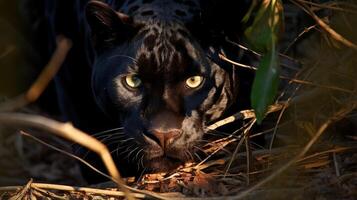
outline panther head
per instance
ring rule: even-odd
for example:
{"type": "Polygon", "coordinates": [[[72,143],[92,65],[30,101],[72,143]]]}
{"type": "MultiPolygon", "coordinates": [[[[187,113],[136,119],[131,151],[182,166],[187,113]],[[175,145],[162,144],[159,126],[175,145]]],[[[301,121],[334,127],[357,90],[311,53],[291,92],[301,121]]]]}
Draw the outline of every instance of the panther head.
{"type": "Polygon", "coordinates": [[[96,59],[92,71],[92,87],[98,106],[109,116],[123,126],[123,134],[117,145],[118,150],[127,155],[135,162],[152,171],[166,170],[191,159],[194,148],[203,137],[207,123],[219,118],[230,105],[235,95],[233,84],[232,75],[207,58],[207,48],[199,42],[198,37],[193,34],[186,22],[182,21],[175,17],[149,16],[145,18],[137,18],[116,11],[104,3],[93,1],[87,5],[86,12],[87,20],[91,30],[92,39],[96,54],[96,59]]]}

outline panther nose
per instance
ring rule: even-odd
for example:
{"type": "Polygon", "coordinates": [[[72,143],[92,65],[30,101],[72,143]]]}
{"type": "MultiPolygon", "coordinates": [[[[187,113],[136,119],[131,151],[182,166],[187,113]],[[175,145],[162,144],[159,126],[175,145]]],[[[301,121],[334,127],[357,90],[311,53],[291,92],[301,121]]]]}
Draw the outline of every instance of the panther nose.
{"type": "Polygon", "coordinates": [[[152,134],[155,138],[157,143],[164,149],[166,148],[175,141],[175,139],[179,138],[181,136],[182,132],[181,130],[177,129],[173,129],[162,131],[164,130],[160,130],[154,129],[156,130],[152,130],[152,134]]]}

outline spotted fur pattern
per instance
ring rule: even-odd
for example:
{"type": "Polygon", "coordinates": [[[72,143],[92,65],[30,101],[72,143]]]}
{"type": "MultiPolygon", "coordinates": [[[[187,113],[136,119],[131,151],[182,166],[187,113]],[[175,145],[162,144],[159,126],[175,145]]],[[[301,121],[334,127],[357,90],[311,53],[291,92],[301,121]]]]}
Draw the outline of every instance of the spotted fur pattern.
{"type": "Polygon", "coordinates": [[[193,158],[194,147],[199,144],[204,134],[207,123],[217,119],[224,113],[234,100],[236,92],[232,84],[232,75],[212,61],[207,55],[213,51],[208,44],[203,44],[196,30],[200,28],[195,26],[195,21],[201,13],[201,2],[197,0],[126,0],[119,5],[112,2],[103,3],[94,1],[89,3],[86,10],[87,20],[91,28],[92,40],[97,55],[92,72],[92,87],[97,104],[107,116],[118,123],[123,125],[123,133],[111,133],[111,137],[121,139],[108,140],[116,152],[123,152],[117,157],[122,157],[125,153],[131,162],[138,164],[139,168],[143,168],[151,171],[166,170],[193,158]],[[140,78],[142,85],[135,89],[128,87],[125,83],[125,77],[129,74],[134,74],[140,78]],[[198,88],[188,88],[185,84],[186,79],[197,75],[203,77],[204,81],[198,88]],[[158,136],[160,131],[164,134],[158,136]]]}

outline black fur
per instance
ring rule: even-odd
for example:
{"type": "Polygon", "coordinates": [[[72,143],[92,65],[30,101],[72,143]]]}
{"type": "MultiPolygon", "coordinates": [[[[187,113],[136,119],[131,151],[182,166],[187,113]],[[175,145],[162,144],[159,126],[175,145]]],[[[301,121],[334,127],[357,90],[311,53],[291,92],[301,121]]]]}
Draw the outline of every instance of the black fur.
{"type": "MultiPolygon", "coordinates": [[[[76,126],[92,133],[123,126],[123,130],[118,129],[105,133],[94,135],[107,144],[116,160],[120,163],[120,170],[124,173],[129,165],[131,169],[151,171],[167,170],[193,158],[194,145],[198,145],[204,134],[206,125],[222,116],[235,101],[237,94],[237,78],[231,66],[218,65],[212,58],[223,46],[222,41],[228,34],[235,38],[239,32],[239,17],[236,26],[226,26],[227,19],[220,16],[221,11],[211,9],[218,5],[222,6],[227,2],[196,0],[139,0],[117,1],[109,0],[105,2],[92,1],[87,4],[77,2],[75,10],[69,13],[86,17],[82,20],[78,20],[76,25],[69,28],[64,26],[62,20],[49,22],[55,33],[64,33],[75,41],[75,45],[69,59],[56,79],[57,90],[62,111],[67,120],[73,121],[76,126]],[[136,74],[142,81],[140,88],[130,88],[123,82],[127,74],[136,74]],[[200,86],[193,89],[186,86],[185,80],[197,74],[205,79],[200,86]],[[165,136],[158,136],[157,130],[162,131],[165,136]],[[62,31],[55,31],[56,27],[64,27],[62,31]],[[162,137],[168,142],[163,145],[162,137]],[[80,30],[72,33],[75,28],[80,30]]],[[[74,5],[71,2],[52,0],[61,5],[74,5]]],[[[52,11],[53,18],[57,16],[58,11],[52,11]]],[[[230,6],[240,4],[230,2],[230,6]]],[[[237,16],[242,17],[240,12],[237,16]]]]}

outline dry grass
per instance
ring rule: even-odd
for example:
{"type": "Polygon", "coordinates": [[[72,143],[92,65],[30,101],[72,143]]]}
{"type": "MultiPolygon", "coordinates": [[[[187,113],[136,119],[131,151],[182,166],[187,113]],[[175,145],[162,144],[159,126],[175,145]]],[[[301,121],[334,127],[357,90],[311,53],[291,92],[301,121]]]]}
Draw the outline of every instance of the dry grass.
{"type": "MultiPolygon", "coordinates": [[[[131,190],[132,197],[139,199],[223,199],[304,199],[354,199],[357,195],[357,119],[356,111],[357,101],[357,54],[354,45],[357,41],[356,31],[348,27],[356,27],[357,23],[356,16],[357,6],[348,1],[320,3],[298,0],[294,2],[315,19],[315,25],[301,25],[304,20],[298,21],[303,12],[289,3],[285,14],[288,26],[292,26],[296,29],[302,28],[282,39],[289,55],[282,55],[283,79],[280,95],[263,125],[257,127],[253,111],[247,110],[208,126],[207,143],[199,149],[206,156],[195,161],[168,173],[147,174],[138,179],[130,178],[124,179],[125,185],[120,192],[113,182],[91,187],[79,187],[73,185],[83,185],[83,180],[65,176],[58,171],[71,171],[75,164],[68,162],[64,169],[53,167],[48,171],[43,170],[65,157],[79,159],[64,152],[67,144],[56,140],[43,140],[40,135],[49,132],[57,132],[61,127],[56,125],[50,129],[44,127],[45,123],[48,127],[47,119],[42,120],[37,127],[41,129],[39,134],[30,129],[25,136],[17,131],[1,129],[0,131],[10,133],[1,138],[0,165],[6,165],[7,161],[13,160],[11,151],[16,152],[16,156],[24,159],[15,165],[9,164],[5,169],[18,176],[25,172],[20,166],[26,163],[27,169],[38,166],[28,161],[33,160],[40,162],[45,160],[39,174],[48,176],[40,180],[52,180],[52,184],[36,183],[31,180],[24,186],[10,186],[0,187],[0,199],[112,199],[128,197],[128,192],[122,192],[123,188],[131,190]],[[244,121],[243,126],[232,133],[224,133],[219,128],[237,120],[244,121]],[[28,144],[35,148],[41,146],[42,150],[34,149],[32,154],[40,154],[39,158],[29,157],[28,144]],[[259,136],[269,143],[263,147],[254,140],[259,136]],[[315,14],[317,11],[329,13],[323,19],[315,14]],[[15,144],[15,148],[3,148],[15,144]],[[73,186],[60,185],[67,182],[73,186]],[[58,177],[62,177],[64,181],[59,181],[58,177]],[[303,36],[310,33],[309,37],[303,36]]],[[[232,59],[223,56],[222,59],[240,67],[249,67],[254,64],[237,63],[232,59]]],[[[16,114],[10,113],[0,113],[0,122],[5,122],[16,114]]],[[[21,124],[18,117],[11,122],[16,129],[21,124]]],[[[259,59],[259,54],[249,51],[254,58],[259,59]]],[[[28,126],[34,126],[34,121],[28,120],[28,126]]],[[[74,176],[79,173],[77,169],[72,171],[74,176]]],[[[11,103],[4,106],[9,110],[11,103]]],[[[0,171],[0,178],[4,173],[0,171]]],[[[120,180],[114,176],[114,180],[120,180]]]]}

